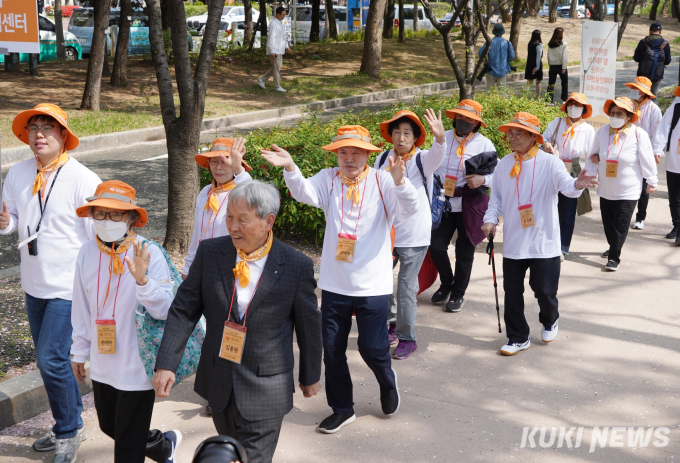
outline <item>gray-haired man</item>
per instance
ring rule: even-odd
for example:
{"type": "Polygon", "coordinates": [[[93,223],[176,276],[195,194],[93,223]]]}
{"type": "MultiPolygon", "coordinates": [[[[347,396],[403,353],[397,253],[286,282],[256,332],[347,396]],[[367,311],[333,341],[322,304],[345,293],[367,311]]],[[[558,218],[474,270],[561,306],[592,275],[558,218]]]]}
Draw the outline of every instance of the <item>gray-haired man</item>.
{"type": "Polygon", "coordinates": [[[207,331],[195,382],[195,391],[207,400],[213,411],[213,420],[218,433],[236,438],[246,447],[249,462],[261,463],[270,462],[275,450],[283,418],[292,409],[294,385],[293,329],[296,334],[300,352],[299,369],[299,385],[305,397],[311,397],[320,390],[321,358],[321,318],[314,290],[316,286],[311,259],[274,238],[271,230],[280,204],[279,191],[272,185],[253,180],[238,185],[230,192],[226,218],[229,236],[205,240],[199,245],[189,276],[180,287],[168,315],[165,332],[156,363],[157,372],[153,382],[158,397],[168,397],[187,340],[202,314],[206,317],[207,331]]]}

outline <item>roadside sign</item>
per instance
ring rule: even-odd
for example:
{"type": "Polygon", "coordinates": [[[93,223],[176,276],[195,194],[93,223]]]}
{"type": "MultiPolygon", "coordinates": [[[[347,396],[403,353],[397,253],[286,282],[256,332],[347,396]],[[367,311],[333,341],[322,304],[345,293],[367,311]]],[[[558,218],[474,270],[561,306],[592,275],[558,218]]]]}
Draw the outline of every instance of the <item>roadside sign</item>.
{"type": "Polygon", "coordinates": [[[582,45],[580,79],[580,85],[581,93],[585,94],[589,103],[593,108],[593,116],[587,120],[596,129],[609,122],[608,116],[604,113],[604,104],[606,100],[615,98],[616,63],[617,49],[618,23],[614,22],[594,21],[582,21],[582,45]]]}
{"type": "Polygon", "coordinates": [[[20,0],[0,0],[0,48],[5,53],[40,53],[40,42],[38,22],[38,7],[36,1],[20,0]]]}

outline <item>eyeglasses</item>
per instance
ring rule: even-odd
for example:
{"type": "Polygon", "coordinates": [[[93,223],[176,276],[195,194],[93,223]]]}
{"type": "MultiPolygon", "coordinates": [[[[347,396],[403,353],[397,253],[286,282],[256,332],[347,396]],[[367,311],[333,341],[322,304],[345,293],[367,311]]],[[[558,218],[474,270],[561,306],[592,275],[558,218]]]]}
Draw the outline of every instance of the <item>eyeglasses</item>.
{"type": "Polygon", "coordinates": [[[26,127],[25,128],[29,136],[35,136],[40,131],[44,135],[49,135],[54,131],[55,127],[53,124],[43,124],[41,127],[36,124],[32,124],[26,127]]]}
{"type": "Polygon", "coordinates": [[[220,159],[212,159],[208,161],[210,162],[209,163],[210,167],[218,167],[216,166],[220,165],[220,159]]]}
{"type": "Polygon", "coordinates": [[[121,222],[125,216],[129,213],[110,212],[106,212],[94,210],[92,214],[93,219],[99,221],[103,221],[108,217],[111,221],[116,222],[121,222]]]}

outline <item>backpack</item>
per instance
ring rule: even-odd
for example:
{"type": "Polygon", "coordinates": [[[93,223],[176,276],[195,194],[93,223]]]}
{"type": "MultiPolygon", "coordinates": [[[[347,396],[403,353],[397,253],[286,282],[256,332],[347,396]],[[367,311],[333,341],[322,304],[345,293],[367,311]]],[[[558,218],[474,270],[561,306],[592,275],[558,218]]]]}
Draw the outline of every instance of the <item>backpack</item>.
{"type": "Polygon", "coordinates": [[[680,104],[675,104],[673,111],[672,119],[671,124],[669,131],[667,135],[667,141],[665,150],[667,153],[670,149],[671,136],[677,124],[680,119],[680,104]]]}
{"type": "Polygon", "coordinates": [[[659,48],[652,48],[645,39],[643,42],[646,47],[644,54],[639,67],[639,74],[647,77],[654,82],[661,80],[664,71],[665,53],[665,48],[668,43],[664,40],[659,48]]]}

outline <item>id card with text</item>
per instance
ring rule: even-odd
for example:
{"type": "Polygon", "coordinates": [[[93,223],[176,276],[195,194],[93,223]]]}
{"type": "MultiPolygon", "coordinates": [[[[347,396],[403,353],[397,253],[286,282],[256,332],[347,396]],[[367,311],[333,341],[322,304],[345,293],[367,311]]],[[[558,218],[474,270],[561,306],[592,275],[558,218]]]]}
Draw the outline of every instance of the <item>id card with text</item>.
{"type": "Polygon", "coordinates": [[[336,253],[336,260],[343,262],[352,263],[354,254],[355,247],[357,236],[343,233],[339,233],[338,236],[338,241],[336,253]]]}
{"type": "Polygon", "coordinates": [[[445,196],[452,197],[454,196],[455,191],[458,178],[454,176],[448,175],[446,175],[444,185],[445,192],[445,196]]]}
{"type": "Polygon", "coordinates": [[[224,326],[223,337],[219,356],[224,359],[235,363],[240,364],[241,362],[247,329],[243,326],[233,322],[226,321],[224,326]]]}
{"type": "Polygon", "coordinates": [[[611,178],[615,178],[617,177],[618,165],[618,161],[611,160],[607,160],[606,163],[606,177],[611,178]]]}
{"type": "Polygon", "coordinates": [[[518,208],[519,210],[522,228],[527,228],[534,227],[535,223],[532,205],[530,204],[526,204],[518,208]]]}
{"type": "Polygon", "coordinates": [[[115,320],[96,320],[98,353],[101,354],[116,354],[116,324],[115,320]]]}

